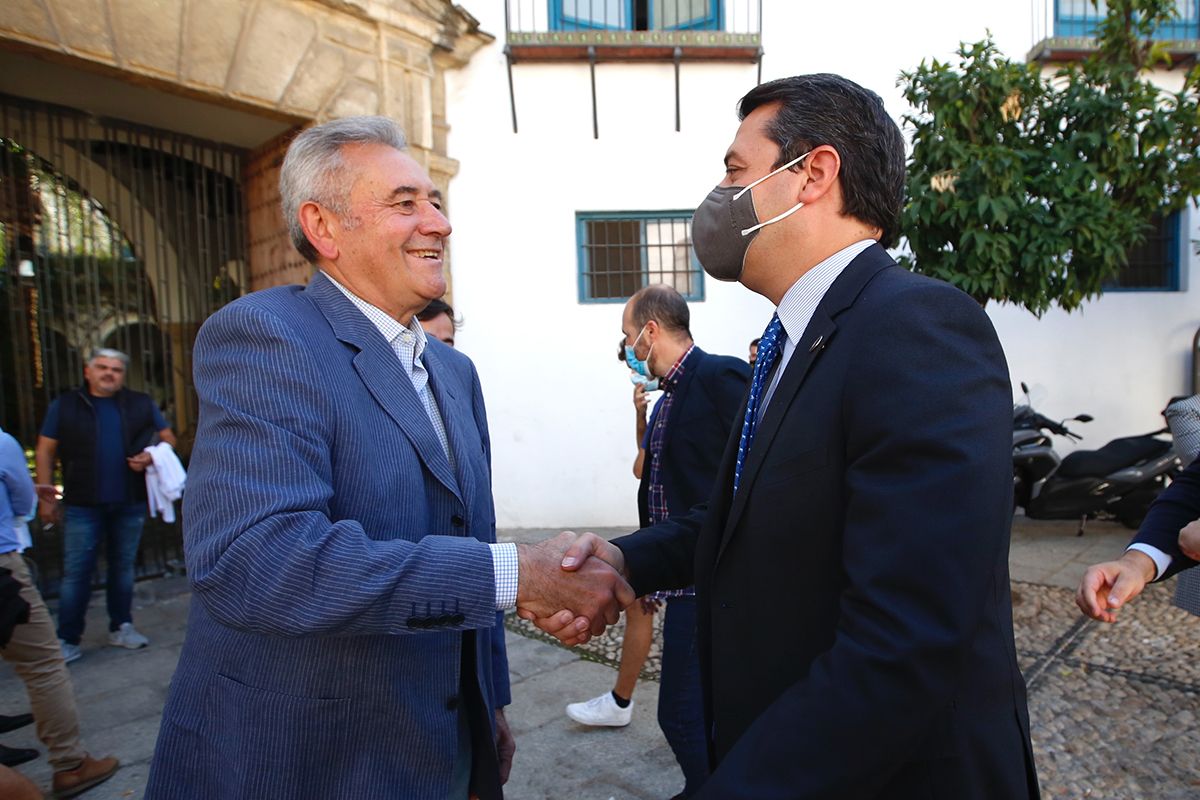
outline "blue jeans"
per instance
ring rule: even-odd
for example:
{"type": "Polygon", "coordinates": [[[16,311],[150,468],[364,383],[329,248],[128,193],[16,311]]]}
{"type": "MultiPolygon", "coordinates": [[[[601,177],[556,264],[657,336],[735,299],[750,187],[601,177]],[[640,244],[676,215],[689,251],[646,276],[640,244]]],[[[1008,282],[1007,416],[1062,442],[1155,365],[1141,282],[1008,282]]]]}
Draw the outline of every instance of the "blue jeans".
{"type": "Polygon", "coordinates": [[[134,568],[146,512],[144,503],[114,503],[97,506],[66,506],[64,530],[64,572],[60,593],[58,637],[71,644],[78,645],[83,634],[99,544],[104,539],[107,567],[106,590],[110,632],[117,630],[121,624],[132,621],[131,612],[134,578],[134,568]]]}
{"type": "Polygon", "coordinates": [[[703,698],[700,674],[696,625],[696,598],[691,596],[667,599],[663,626],[662,663],[658,710],[659,725],[685,777],[684,797],[690,797],[699,791],[709,775],[707,745],[704,730],[703,698]]]}

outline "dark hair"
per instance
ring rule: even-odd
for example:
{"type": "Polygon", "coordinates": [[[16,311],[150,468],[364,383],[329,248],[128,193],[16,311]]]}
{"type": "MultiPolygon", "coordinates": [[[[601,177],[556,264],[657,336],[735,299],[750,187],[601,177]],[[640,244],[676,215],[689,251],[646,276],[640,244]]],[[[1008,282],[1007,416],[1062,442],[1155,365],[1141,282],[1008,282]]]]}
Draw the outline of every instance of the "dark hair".
{"type": "Polygon", "coordinates": [[[431,300],[425,308],[417,314],[418,321],[429,321],[442,314],[447,315],[454,324],[457,329],[459,323],[455,318],[453,308],[441,299],[431,300]]]}
{"type": "Polygon", "coordinates": [[[631,299],[631,321],[640,328],[653,318],[665,331],[685,333],[690,339],[690,312],[685,300],[673,287],[663,284],[652,284],[636,292],[631,299]]]}
{"type": "Polygon", "coordinates": [[[749,347],[757,347],[761,341],[761,337],[759,338],[755,338],[749,343],[749,347]]]}
{"type": "Polygon", "coordinates": [[[821,145],[833,146],[841,158],[840,182],[843,196],[843,214],[882,229],[881,246],[890,247],[896,243],[903,201],[905,174],[905,143],[898,126],[886,112],[878,95],[840,76],[829,74],[811,74],[780,79],[756,86],[739,101],[739,119],[743,119],[760,106],[780,102],[776,115],[766,126],[767,135],[779,146],[780,155],[774,166],[778,167],[821,145]]]}

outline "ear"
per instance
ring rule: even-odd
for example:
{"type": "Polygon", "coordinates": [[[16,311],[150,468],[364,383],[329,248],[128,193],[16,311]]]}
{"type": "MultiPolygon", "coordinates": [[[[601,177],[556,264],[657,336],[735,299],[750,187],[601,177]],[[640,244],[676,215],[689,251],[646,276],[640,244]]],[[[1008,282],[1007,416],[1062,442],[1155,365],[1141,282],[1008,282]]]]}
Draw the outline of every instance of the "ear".
{"type": "Polygon", "coordinates": [[[337,220],[329,210],[312,201],[307,201],[301,205],[298,213],[302,229],[307,239],[320,256],[331,261],[336,260],[339,254],[339,250],[336,240],[336,234],[340,229],[337,220]]]}
{"type": "Polygon", "coordinates": [[[652,341],[657,338],[661,331],[659,324],[655,320],[651,319],[646,322],[645,327],[646,334],[644,338],[652,341]]]}
{"type": "Polygon", "coordinates": [[[797,201],[810,204],[820,199],[830,192],[836,185],[840,174],[840,155],[832,146],[822,145],[815,148],[804,161],[802,171],[808,174],[809,179],[797,196],[797,201]]]}

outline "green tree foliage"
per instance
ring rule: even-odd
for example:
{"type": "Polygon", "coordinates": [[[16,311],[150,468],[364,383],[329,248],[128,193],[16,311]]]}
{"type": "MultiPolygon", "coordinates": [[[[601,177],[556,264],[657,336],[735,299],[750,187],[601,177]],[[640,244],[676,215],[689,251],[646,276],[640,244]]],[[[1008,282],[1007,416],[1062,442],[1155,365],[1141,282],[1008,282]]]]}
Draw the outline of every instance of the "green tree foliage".
{"type": "Polygon", "coordinates": [[[983,304],[990,300],[1019,304],[1039,316],[1055,304],[1070,312],[1100,291],[1125,263],[1128,250],[1143,240],[1154,215],[1178,210],[1200,193],[1200,63],[1192,67],[1178,93],[1154,87],[1144,76],[1150,69],[1171,63],[1162,43],[1150,40],[1153,30],[1176,14],[1175,0],[1108,0],[1108,12],[1097,31],[1097,50],[1086,59],[1063,66],[1047,78],[1039,65],[1006,60],[989,40],[960,46],[956,66],[934,60],[902,74],[899,82],[915,111],[904,118],[914,133],[902,227],[911,249],[907,267],[952,282],[983,304]]]}

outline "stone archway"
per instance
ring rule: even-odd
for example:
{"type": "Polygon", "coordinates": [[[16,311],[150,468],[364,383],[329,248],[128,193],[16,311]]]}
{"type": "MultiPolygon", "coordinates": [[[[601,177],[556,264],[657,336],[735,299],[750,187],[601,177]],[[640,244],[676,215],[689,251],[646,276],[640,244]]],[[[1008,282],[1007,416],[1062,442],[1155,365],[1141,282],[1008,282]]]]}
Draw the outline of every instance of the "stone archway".
{"type": "MultiPolygon", "coordinates": [[[[248,111],[304,124],[355,114],[383,114],[398,120],[406,130],[413,151],[445,193],[458,165],[446,151],[445,71],[464,65],[474,52],[492,39],[465,10],[447,0],[146,0],[11,0],[0,5],[0,47],[114,77],[124,82],[203,101],[241,113],[248,111]]],[[[252,289],[306,277],[308,271],[290,250],[278,214],[274,182],[286,135],[278,140],[258,142],[247,160],[244,178],[249,213],[250,281],[252,289]]]]}

